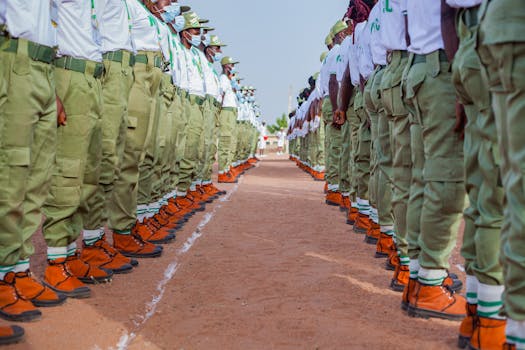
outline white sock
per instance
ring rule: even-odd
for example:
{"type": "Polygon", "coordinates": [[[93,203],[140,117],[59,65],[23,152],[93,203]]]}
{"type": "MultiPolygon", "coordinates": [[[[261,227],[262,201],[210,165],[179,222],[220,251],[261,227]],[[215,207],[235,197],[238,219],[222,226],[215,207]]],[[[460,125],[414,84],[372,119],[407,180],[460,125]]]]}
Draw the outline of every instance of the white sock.
{"type": "Polygon", "coordinates": [[[410,274],[410,278],[415,279],[417,280],[420,267],[418,259],[410,259],[409,268],[410,274]]]}
{"type": "Polygon", "coordinates": [[[14,265],[2,265],[4,266],[0,266],[0,280],[2,280],[4,279],[6,274],[13,271],[14,267],[14,265]]]}
{"type": "Polygon", "coordinates": [[[369,201],[358,197],[357,200],[358,207],[359,211],[359,213],[365,215],[369,215],[370,213],[370,208],[369,201]]]}
{"type": "Polygon", "coordinates": [[[380,232],[385,234],[389,236],[394,236],[395,234],[394,230],[393,229],[394,227],[390,225],[381,225],[380,228],[380,232]]]}
{"type": "Polygon", "coordinates": [[[177,191],[176,193],[176,197],[185,197],[187,195],[187,191],[177,191]]]}
{"type": "Polygon", "coordinates": [[[67,258],[68,254],[67,255],[68,249],[67,247],[48,247],[47,250],[47,256],[48,260],[54,260],[62,258],[67,258]]]}
{"type": "Polygon", "coordinates": [[[27,259],[21,260],[18,261],[15,265],[13,269],[13,272],[17,273],[20,272],[24,272],[30,269],[30,261],[28,257],[27,259]]]}
{"type": "Polygon", "coordinates": [[[427,269],[421,266],[418,273],[418,279],[420,283],[427,285],[434,286],[438,286],[442,284],[444,280],[448,275],[447,271],[444,269],[427,269]]]}
{"type": "Polygon", "coordinates": [[[516,321],[509,318],[507,320],[506,330],[507,342],[511,344],[515,344],[517,349],[521,350],[525,349],[525,321],[516,321]]]}
{"type": "Polygon", "coordinates": [[[137,219],[139,222],[143,222],[143,220],[148,216],[146,216],[148,212],[148,205],[147,205],[142,204],[137,206],[137,219]]]}
{"type": "Polygon", "coordinates": [[[499,313],[503,305],[502,294],[504,290],[504,286],[500,285],[490,285],[479,283],[478,288],[478,306],[477,310],[478,316],[496,319],[504,319],[505,317],[500,316],[499,313]]]}
{"type": "Polygon", "coordinates": [[[75,255],[77,249],[77,245],[76,242],[71,242],[67,247],[67,257],[75,255]]]}
{"type": "Polygon", "coordinates": [[[103,233],[104,233],[103,228],[100,228],[96,230],[84,230],[82,231],[83,239],[85,245],[90,246],[92,245],[102,237],[103,233]]]}
{"type": "Polygon", "coordinates": [[[466,298],[468,303],[471,304],[478,304],[478,285],[479,283],[476,277],[472,275],[471,275],[466,274],[466,298]]]}

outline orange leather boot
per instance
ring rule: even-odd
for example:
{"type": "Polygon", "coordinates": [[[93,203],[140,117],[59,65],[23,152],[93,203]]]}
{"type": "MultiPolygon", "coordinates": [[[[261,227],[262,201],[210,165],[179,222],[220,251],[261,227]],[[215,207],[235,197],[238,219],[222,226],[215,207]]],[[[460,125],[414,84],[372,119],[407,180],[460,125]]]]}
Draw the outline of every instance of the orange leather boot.
{"type": "Polygon", "coordinates": [[[325,172],[322,172],[317,171],[313,172],[313,177],[315,181],[324,181],[325,179],[325,172]]]}
{"type": "Polygon", "coordinates": [[[339,208],[341,212],[343,212],[347,213],[349,209],[351,204],[350,200],[348,196],[342,196],[342,202],[339,208]]]}
{"type": "Polygon", "coordinates": [[[67,298],[65,295],[57,293],[35,279],[31,272],[28,269],[27,271],[15,273],[15,281],[14,286],[18,295],[22,298],[33,303],[34,306],[39,307],[46,307],[57,306],[63,304],[67,298]]]}
{"type": "Polygon", "coordinates": [[[14,344],[23,340],[24,336],[25,333],[23,328],[19,326],[14,325],[12,326],[1,326],[0,329],[0,345],[3,345],[14,344]]]}
{"type": "Polygon", "coordinates": [[[397,267],[400,263],[400,260],[396,249],[394,249],[390,251],[388,258],[385,264],[385,268],[386,270],[395,271],[397,267]]]}
{"type": "Polygon", "coordinates": [[[160,230],[161,226],[151,218],[149,219],[144,219],[143,223],[136,222],[132,229],[132,234],[138,235],[145,241],[149,242],[153,244],[165,244],[169,243],[175,239],[175,234],[168,232],[160,230]]]}
{"type": "Polygon", "coordinates": [[[377,258],[381,258],[388,257],[390,253],[394,250],[395,250],[394,245],[393,236],[388,235],[382,232],[381,231],[379,239],[377,243],[375,257],[377,258]]]}
{"type": "Polygon", "coordinates": [[[46,268],[44,278],[44,283],[54,291],[72,298],[87,298],[91,296],[91,292],[89,288],[76,277],[66,264],[66,258],[59,258],[61,259],[48,260],[48,265],[46,268]]]}
{"type": "Polygon", "coordinates": [[[365,240],[364,240],[367,244],[376,245],[379,239],[380,235],[380,225],[374,222],[370,219],[369,221],[370,225],[365,237],[365,240]]]}
{"type": "Polygon", "coordinates": [[[110,245],[104,239],[100,239],[90,246],[84,244],[81,254],[81,259],[86,262],[97,267],[110,270],[115,274],[121,274],[130,273],[134,267],[131,264],[131,259],[125,257],[110,245]]]}
{"type": "Polygon", "coordinates": [[[354,207],[350,207],[348,214],[346,223],[353,226],[355,223],[357,219],[359,214],[358,209],[354,207]]]}
{"type": "Polygon", "coordinates": [[[17,293],[15,285],[16,281],[16,277],[14,272],[8,272],[5,276],[3,280],[0,280],[0,314],[2,318],[12,321],[19,322],[25,322],[37,320],[41,317],[41,312],[35,307],[31,301],[25,299],[17,293]]]}
{"type": "Polygon", "coordinates": [[[458,347],[462,349],[466,348],[469,344],[471,339],[478,320],[477,311],[477,304],[472,304],[466,303],[466,317],[462,321],[459,328],[458,347]]]}
{"type": "Polygon", "coordinates": [[[152,258],[159,257],[162,253],[162,247],[158,246],[143,240],[138,234],[132,232],[131,234],[123,234],[115,233],[113,234],[114,246],[120,253],[127,257],[134,258],[152,258]]]}
{"type": "Polygon", "coordinates": [[[398,265],[395,270],[394,275],[391,281],[390,288],[395,291],[399,292],[403,292],[409,281],[410,274],[409,270],[409,266],[405,265],[398,265]]]}
{"type": "Polygon", "coordinates": [[[342,196],[340,192],[334,191],[328,191],[326,195],[326,198],[325,203],[332,206],[340,206],[342,203],[342,196]]]}
{"type": "Polygon", "coordinates": [[[486,318],[487,317],[478,317],[478,322],[473,332],[470,342],[470,349],[481,350],[501,350],[506,340],[505,328],[506,330],[506,320],[486,318]]]}
{"type": "Polygon", "coordinates": [[[447,288],[442,285],[435,286],[429,285],[425,285],[420,283],[417,289],[414,304],[410,304],[409,309],[409,315],[414,317],[427,318],[438,318],[450,320],[462,320],[466,315],[466,302],[465,298],[459,295],[455,294],[447,288]]]}
{"type": "Polygon", "coordinates": [[[355,233],[364,234],[366,234],[370,228],[370,223],[369,216],[361,213],[358,213],[357,219],[354,224],[353,229],[355,233]]]}
{"type": "Polygon", "coordinates": [[[419,282],[418,280],[413,278],[409,278],[408,282],[403,291],[402,297],[401,308],[402,310],[407,311],[409,310],[410,305],[414,305],[415,304],[416,292],[419,287],[419,282]]]}

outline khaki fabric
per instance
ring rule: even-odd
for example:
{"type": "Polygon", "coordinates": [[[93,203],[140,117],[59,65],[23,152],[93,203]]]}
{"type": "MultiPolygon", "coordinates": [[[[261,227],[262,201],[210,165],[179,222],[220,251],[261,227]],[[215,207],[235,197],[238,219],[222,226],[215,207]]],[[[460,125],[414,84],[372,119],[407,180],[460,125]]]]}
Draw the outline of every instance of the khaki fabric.
{"type": "MultiPolygon", "coordinates": [[[[151,64],[135,63],[133,70],[135,79],[131,88],[128,106],[128,121],[125,146],[119,176],[115,182],[111,202],[109,206],[109,224],[111,228],[120,231],[127,231],[135,224],[137,204],[139,173],[139,168],[145,157],[147,146],[152,133],[153,125],[152,120],[154,101],[157,97],[162,73],[160,69],[155,67],[151,64]]],[[[149,62],[154,62],[154,57],[161,54],[153,52],[147,52],[149,62]]]]}
{"type": "Polygon", "coordinates": [[[232,162],[232,157],[234,142],[234,135],[236,131],[236,127],[237,111],[232,109],[223,109],[220,113],[219,123],[218,142],[218,152],[219,172],[227,172],[232,162]]]}
{"type": "MultiPolygon", "coordinates": [[[[130,90],[134,79],[132,67],[127,64],[108,60],[104,60],[105,74],[102,80],[102,90],[103,112],[101,120],[102,140],[102,157],[100,165],[100,178],[98,187],[96,193],[89,202],[90,211],[83,228],[90,230],[97,229],[104,226],[107,220],[107,206],[113,190],[113,185],[116,177],[118,177],[122,160],[126,138],[126,132],[128,120],[128,102],[130,90]]],[[[124,54],[124,61],[129,62],[129,53],[124,54]]]]}
{"type": "Polygon", "coordinates": [[[332,126],[333,112],[331,103],[329,97],[324,97],[322,108],[323,118],[325,125],[325,148],[326,174],[325,178],[329,185],[339,185],[339,163],[341,155],[342,139],[342,131],[332,126]]]}
{"type": "Polygon", "coordinates": [[[99,184],[99,174],[102,155],[102,133],[101,129],[102,107],[102,91],[100,79],[94,79],[95,62],[86,61],[86,73],[81,73],[59,68],[55,68],[56,84],[56,93],[62,101],[67,117],[67,125],[59,127],[57,135],[56,157],[50,192],[43,208],[46,219],[43,226],[43,234],[48,246],[53,247],[65,247],[76,240],[84,227],[83,223],[89,215],[89,208],[88,204],[97,191],[99,184]]]}
{"type": "Polygon", "coordinates": [[[454,131],[455,121],[455,95],[451,81],[450,64],[446,62],[440,62],[440,52],[436,51],[425,56],[426,62],[413,64],[413,55],[408,59],[410,67],[407,78],[406,97],[414,107],[414,116],[417,123],[421,125],[424,155],[423,177],[424,181],[423,202],[420,220],[421,225],[418,243],[420,248],[419,261],[421,266],[428,269],[447,269],[449,265],[449,257],[452,250],[455,245],[459,226],[459,215],[463,209],[465,197],[464,186],[463,143],[454,131]]]}
{"type": "Polygon", "coordinates": [[[0,51],[0,125],[0,184],[2,188],[0,192],[0,233],[0,266],[13,265],[21,259],[29,258],[35,250],[30,240],[41,224],[42,216],[41,208],[46,198],[49,189],[55,153],[56,131],[56,112],[54,66],[31,60],[27,53],[27,41],[20,39],[18,52],[14,53],[0,51]]]}

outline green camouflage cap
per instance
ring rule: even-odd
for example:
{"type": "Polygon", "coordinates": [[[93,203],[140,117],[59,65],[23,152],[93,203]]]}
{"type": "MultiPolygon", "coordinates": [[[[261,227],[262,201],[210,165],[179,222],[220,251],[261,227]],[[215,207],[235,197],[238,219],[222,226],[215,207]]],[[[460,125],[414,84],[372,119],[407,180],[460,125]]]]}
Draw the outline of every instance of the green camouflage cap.
{"type": "Polygon", "coordinates": [[[333,37],[339,33],[347,29],[348,27],[346,23],[344,21],[340,20],[338,21],[337,21],[331,29],[331,33],[333,37]]]}
{"type": "Polygon", "coordinates": [[[199,19],[199,21],[201,24],[208,23],[209,23],[209,20],[207,19],[199,19]]]}
{"type": "Polygon", "coordinates": [[[327,52],[323,52],[320,57],[320,61],[323,62],[324,62],[324,61],[328,54],[328,50],[327,52]]]}
{"type": "Polygon", "coordinates": [[[249,85],[248,90],[253,91],[255,91],[257,89],[252,86],[250,86],[249,85]]]}
{"type": "Polygon", "coordinates": [[[183,29],[183,30],[192,29],[198,29],[202,28],[201,23],[200,25],[199,19],[196,13],[192,11],[191,12],[187,12],[183,14],[185,21],[185,25],[183,29]]]}
{"type": "Polygon", "coordinates": [[[210,42],[209,46],[216,46],[223,47],[228,45],[222,43],[217,35],[211,35],[210,38],[210,42]]]}
{"type": "Polygon", "coordinates": [[[325,45],[327,46],[333,44],[333,38],[331,33],[326,37],[325,41],[325,45]]]}
{"type": "Polygon", "coordinates": [[[183,14],[191,10],[191,7],[190,6],[182,5],[180,9],[181,13],[182,14],[183,14]]]}
{"type": "Polygon", "coordinates": [[[234,61],[232,57],[227,56],[225,57],[221,60],[221,65],[233,64],[237,64],[239,63],[238,61],[234,61]]]}
{"type": "Polygon", "coordinates": [[[313,79],[316,80],[319,78],[320,72],[316,72],[313,76],[313,79]]]}

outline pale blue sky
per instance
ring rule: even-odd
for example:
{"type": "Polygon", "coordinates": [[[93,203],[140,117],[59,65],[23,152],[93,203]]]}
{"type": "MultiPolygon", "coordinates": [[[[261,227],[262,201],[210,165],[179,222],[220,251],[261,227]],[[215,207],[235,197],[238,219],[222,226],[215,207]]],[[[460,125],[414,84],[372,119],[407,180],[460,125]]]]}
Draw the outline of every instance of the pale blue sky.
{"type": "Polygon", "coordinates": [[[325,50],[324,41],[331,26],[343,16],[348,4],[348,0],[326,0],[322,1],[302,0],[268,0],[264,1],[250,0],[179,0],[180,4],[188,4],[200,17],[210,19],[209,25],[216,28],[215,33],[229,46],[224,49],[225,54],[233,57],[241,62],[238,66],[240,76],[244,78],[243,84],[252,85],[258,89],[257,97],[262,109],[262,118],[271,123],[283,113],[287,111],[289,86],[292,85],[294,102],[299,89],[306,87],[308,77],[320,69],[319,56],[325,50]]]}

